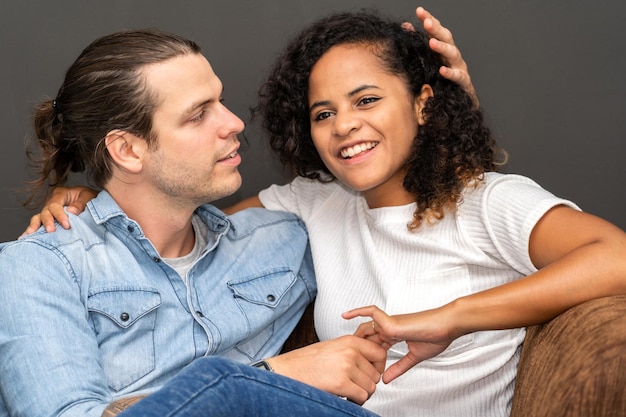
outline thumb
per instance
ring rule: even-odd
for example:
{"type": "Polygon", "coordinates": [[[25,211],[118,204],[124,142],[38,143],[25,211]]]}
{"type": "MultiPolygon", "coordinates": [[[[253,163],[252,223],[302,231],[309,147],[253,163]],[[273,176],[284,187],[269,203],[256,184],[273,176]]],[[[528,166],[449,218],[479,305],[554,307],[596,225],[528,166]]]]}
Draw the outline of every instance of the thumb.
{"type": "Polygon", "coordinates": [[[421,362],[423,359],[418,358],[417,356],[409,352],[409,353],[387,368],[383,374],[383,382],[386,384],[392,381],[403,374],[414,366],[421,362]]]}

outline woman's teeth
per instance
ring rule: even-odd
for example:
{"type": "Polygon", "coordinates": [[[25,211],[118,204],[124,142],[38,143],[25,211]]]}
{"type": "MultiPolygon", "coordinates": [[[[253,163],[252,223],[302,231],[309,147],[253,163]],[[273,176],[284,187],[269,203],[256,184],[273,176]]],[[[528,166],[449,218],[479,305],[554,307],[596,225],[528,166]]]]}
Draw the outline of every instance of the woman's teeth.
{"type": "Polygon", "coordinates": [[[371,149],[375,147],[379,142],[364,142],[366,143],[361,143],[348,148],[341,149],[341,156],[346,159],[354,157],[354,156],[371,149]]]}

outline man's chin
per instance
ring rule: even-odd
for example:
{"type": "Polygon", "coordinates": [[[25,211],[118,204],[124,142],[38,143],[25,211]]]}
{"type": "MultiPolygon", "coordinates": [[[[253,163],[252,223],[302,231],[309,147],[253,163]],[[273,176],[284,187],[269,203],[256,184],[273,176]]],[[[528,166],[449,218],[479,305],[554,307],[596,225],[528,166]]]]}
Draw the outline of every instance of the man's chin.
{"type": "Polygon", "coordinates": [[[222,184],[220,184],[220,187],[214,187],[211,194],[207,196],[203,201],[203,203],[209,203],[232,196],[234,194],[241,188],[242,182],[242,177],[237,170],[235,177],[235,175],[227,180],[222,180],[222,184]]]}

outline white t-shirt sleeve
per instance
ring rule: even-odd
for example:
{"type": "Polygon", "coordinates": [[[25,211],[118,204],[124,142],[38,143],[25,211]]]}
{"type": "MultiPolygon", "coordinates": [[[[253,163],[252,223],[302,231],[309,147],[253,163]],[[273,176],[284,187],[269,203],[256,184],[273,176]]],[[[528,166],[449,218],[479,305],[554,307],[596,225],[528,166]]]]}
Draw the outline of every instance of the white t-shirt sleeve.
{"type": "Polygon", "coordinates": [[[505,175],[501,174],[489,173],[486,177],[485,183],[474,190],[470,190],[464,194],[464,199],[460,209],[469,233],[473,241],[484,251],[509,265],[525,275],[533,273],[537,271],[530,258],[529,249],[530,236],[535,226],[544,215],[551,209],[559,205],[564,205],[579,210],[578,206],[569,201],[555,196],[527,177],[511,174],[505,175]]]}
{"type": "Polygon", "coordinates": [[[270,210],[280,210],[290,212],[297,215],[303,219],[307,219],[311,217],[315,208],[324,202],[337,188],[338,183],[322,183],[317,180],[313,180],[301,177],[297,177],[291,183],[284,185],[273,185],[264,190],[259,193],[259,198],[264,207],[270,210]]]}

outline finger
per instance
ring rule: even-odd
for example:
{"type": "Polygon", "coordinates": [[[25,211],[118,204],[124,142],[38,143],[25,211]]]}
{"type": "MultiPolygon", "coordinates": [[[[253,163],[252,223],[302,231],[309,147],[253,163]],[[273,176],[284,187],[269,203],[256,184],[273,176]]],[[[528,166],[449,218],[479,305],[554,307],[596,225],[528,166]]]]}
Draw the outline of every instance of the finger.
{"type": "Polygon", "coordinates": [[[379,382],[382,374],[385,369],[386,360],[378,360],[371,362],[363,358],[357,362],[358,372],[355,372],[354,382],[357,383],[365,389],[371,394],[375,388],[375,384],[379,382]]]}
{"type": "Polygon", "coordinates": [[[375,322],[373,321],[369,321],[359,325],[353,335],[362,338],[379,337],[379,333],[376,329],[375,322]]]}
{"type": "Polygon", "coordinates": [[[40,216],[40,214],[37,214],[32,216],[30,220],[29,225],[25,230],[20,236],[21,237],[25,236],[26,235],[34,233],[42,224],[40,216]]]}
{"type": "Polygon", "coordinates": [[[434,19],[433,15],[424,8],[420,6],[416,8],[416,16],[422,23],[427,19],[434,19]]]}
{"type": "Polygon", "coordinates": [[[381,345],[384,349],[389,350],[396,342],[383,342],[381,345]]]}
{"type": "MultiPolygon", "coordinates": [[[[70,203],[68,207],[77,210],[77,214],[85,210],[86,206],[89,201],[95,197],[95,194],[90,191],[85,191],[80,193],[76,200],[70,203]]],[[[74,210],[71,211],[74,213],[74,210]]]]}
{"type": "Polygon", "coordinates": [[[345,385],[343,395],[355,403],[362,404],[373,394],[376,388],[376,384],[380,381],[382,372],[384,371],[384,367],[376,367],[363,356],[359,356],[347,375],[349,381],[345,385]]]}
{"type": "Polygon", "coordinates": [[[47,232],[54,232],[56,228],[54,215],[49,211],[49,206],[48,208],[44,208],[40,214],[40,219],[42,224],[47,232]]]}
{"type": "Polygon", "coordinates": [[[380,333],[376,333],[368,336],[360,336],[356,334],[353,336],[362,337],[366,340],[373,342],[380,346],[385,350],[389,350],[392,346],[401,341],[401,340],[388,337],[380,333]]]}
{"type": "Polygon", "coordinates": [[[437,39],[443,42],[448,43],[454,45],[454,40],[451,31],[442,25],[439,20],[430,13],[421,7],[417,7],[416,14],[418,18],[422,23],[425,30],[429,36],[437,39]]]}
{"type": "Polygon", "coordinates": [[[409,22],[403,22],[401,25],[401,26],[404,30],[414,32],[415,30],[414,26],[409,22]]]}
{"type": "Polygon", "coordinates": [[[387,354],[387,348],[382,347],[380,342],[375,342],[373,343],[359,343],[359,350],[365,361],[366,362],[360,361],[360,368],[364,370],[374,368],[377,372],[370,375],[374,382],[378,382],[380,377],[386,366],[387,354]]]}
{"type": "Polygon", "coordinates": [[[439,54],[443,59],[444,63],[450,67],[453,67],[465,70],[467,70],[467,65],[462,56],[459,50],[455,45],[444,42],[434,38],[429,39],[429,47],[435,52],[439,54]]]}
{"type": "Polygon", "coordinates": [[[375,383],[373,388],[369,390],[364,388],[358,384],[353,382],[349,386],[345,387],[345,391],[342,396],[344,396],[349,400],[359,405],[363,405],[371,396],[375,390],[375,383]]]}
{"type": "Polygon", "coordinates": [[[465,89],[468,85],[471,86],[468,73],[461,70],[447,67],[444,66],[440,68],[440,74],[445,78],[455,83],[460,85],[465,89]]]}
{"type": "Polygon", "coordinates": [[[474,107],[477,108],[479,107],[479,100],[477,96],[476,92],[472,83],[468,72],[462,70],[446,67],[444,66],[440,68],[440,74],[445,78],[451,81],[456,83],[460,86],[469,94],[472,99],[474,107]]]}
{"type": "Polygon", "coordinates": [[[375,305],[371,305],[369,306],[361,307],[353,309],[343,313],[342,316],[345,319],[350,319],[358,317],[374,317],[375,315],[386,314],[375,305]]]}
{"type": "Polygon", "coordinates": [[[369,399],[376,389],[376,384],[380,381],[382,372],[384,368],[380,371],[370,363],[366,361],[362,364],[358,364],[354,368],[349,376],[349,381],[346,383],[341,391],[343,396],[360,405],[369,399]]]}
{"type": "Polygon", "coordinates": [[[76,203],[73,203],[65,208],[66,212],[76,215],[79,215],[83,210],[84,212],[84,208],[81,209],[80,203],[79,205],[76,205],[76,203]]]}
{"type": "Polygon", "coordinates": [[[50,232],[55,230],[55,225],[54,221],[57,220],[64,229],[69,229],[70,225],[68,216],[64,209],[64,205],[57,203],[50,203],[42,210],[41,214],[42,222],[46,228],[47,231],[50,232]]]}
{"type": "Polygon", "coordinates": [[[385,337],[384,328],[389,319],[388,315],[377,307],[375,306],[368,306],[351,310],[342,314],[345,319],[349,319],[359,317],[370,317],[372,320],[359,325],[354,333],[355,336],[366,338],[379,333],[383,341],[388,341],[385,337]]]}
{"type": "Polygon", "coordinates": [[[88,202],[89,202],[91,198],[90,197],[81,195],[79,198],[73,201],[67,206],[65,208],[66,211],[75,215],[78,215],[84,211],[88,202]]]}
{"type": "Polygon", "coordinates": [[[409,353],[386,369],[383,374],[382,377],[383,382],[386,384],[392,381],[403,374],[414,366],[421,362],[423,360],[409,352],[409,353]]]}
{"type": "Polygon", "coordinates": [[[371,364],[376,371],[377,375],[377,379],[376,382],[380,381],[381,377],[381,376],[385,370],[385,368],[387,363],[386,358],[384,360],[376,361],[371,363],[371,364]]]}
{"type": "MultiPolygon", "coordinates": [[[[386,341],[382,339],[378,333],[374,333],[370,335],[364,337],[365,339],[382,346],[383,343],[386,343],[386,341]]],[[[355,335],[355,336],[359,337],[363,337],[361,336],[359,336],[355,335]]]]}

